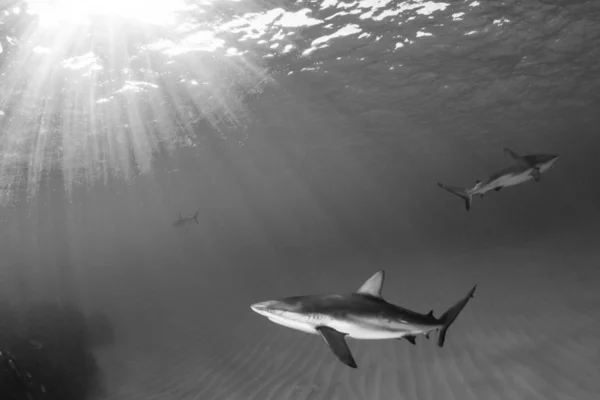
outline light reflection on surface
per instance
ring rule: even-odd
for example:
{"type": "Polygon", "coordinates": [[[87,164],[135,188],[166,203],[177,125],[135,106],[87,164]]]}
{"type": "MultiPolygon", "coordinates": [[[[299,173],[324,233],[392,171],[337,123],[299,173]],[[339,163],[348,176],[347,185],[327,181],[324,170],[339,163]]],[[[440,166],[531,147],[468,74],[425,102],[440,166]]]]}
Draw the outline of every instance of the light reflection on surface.
{"type": "Polygon", "coordinates": [[[30,2],[30,12],[40,15],[40,26],[46,28],[55,28],[65,23],[78,24],[89,24],[92,17],[100,15],[114,17],[128,18],[146,24],[170,25],[176,22],[174,17],[175,13],[187,10],[188,8],[183,0],[156,0],[152,1],[138,0],[39,0],[30,2]]]}
{"type": "MultiPolygon", "coordinates": [[[[0,93],[0,106],[9,112],[1,119],[5,133],[0,143],[4,155],[0,169],[4,203],[10,201],[11,188],[27,173],[28,193],[34,195],[43,169],[57,166],[69,177],[67,186],[74,182],[91,183],[110,173],[127,178],[134,173],[150,173],[152,154],[162,147],[169,149],[195,142],[195,124],[203,119],[220,130],[240,131],[240,140],[246,140],[245,128],[250,121],[243,98],[249,94],[259,93],[274,83],[277,72],[293,75],[293,70],[268,65],[280,65],[280,57],[306,59],[295,68],[296,72],[326,73],[331,61],[326,59],[335,42],[346,48],[353,43],[379,42],[383,36],[370,33],[370,23],[381,21],[401,24],[399,17],[403,14],[406,21],[446,10],[448,3],[430,1],[392,2],[387,0],[343,2],[324,1],[320,4],[306,1],[295,2],[293,7],[280,2],[267,8],[259,3],[223,0],[213,1],[71,0],[27,1],[28,7],[14,6],[4,11],[3,25],[13,27],[2,32],[2,75],[6,83],[0,93]]],[[[389,45],[388,51],[398,50],[422,36],[436,36],[424,28],[412,37],[400,37],[389,45]]],[[[355,59],[366,62],[365,54],[355,59]]]]}

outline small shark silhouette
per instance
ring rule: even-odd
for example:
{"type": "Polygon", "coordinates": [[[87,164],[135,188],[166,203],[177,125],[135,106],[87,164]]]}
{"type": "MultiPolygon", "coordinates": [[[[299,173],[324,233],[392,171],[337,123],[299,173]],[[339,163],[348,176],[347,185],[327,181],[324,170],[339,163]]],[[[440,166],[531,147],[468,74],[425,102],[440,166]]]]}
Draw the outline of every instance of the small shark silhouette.
{"type": "Polygon", "coordinates": [[[493,174],[484,182],[479,181],[470,189],[446,185],[438,182],[438,186],[455,195],[460,197],[464,200],[467,211],[471,208],[473,196],[479,194],[481,199],[488,191],[499,191],[504,187],[514,186],[525,182],[532,179],[538,183],[541,179],[541,174],[551,168],[560,156],[549,154],[526,155],[520,156],[509,149],[505,148],[504,152],[506,156],[512,159],[515,163],[509,167],[501,170],[493,174]]]}
{"type": "Polygon", "coordinates": [[[315,295],[291,297],[252,304],[250,309],[266,317],[273,322],[297,330],[313,334],[320,334],[340,361],[353,368],[358,367],[345,340],[346,336],[351,338],[368,340],[405,339],[414,345],[417,334],[428,336],[431,331],[439,331],[438,346],[443,346],[449,328],[475,292],[475,285],[464,298],[451,307],[438,319],[433,316],[433,311],[423,314],[400,307],[387,302],[382,298],[381,293],[384,280],[384,270],[375,273],[354,293],[342,295],[315,295]]]}
{"type": "Polygon", "coordinates": [[[199,224],[197,217],[198,217],[199,211],[197,211],[194,215],[188,216],[184,218],[179,211],[178,215],[178,219],[177,220],[173,222],[173,226],[176,227],[181,227],[186,226],[190,224],[194,221],[198,224],[199,224]]]}

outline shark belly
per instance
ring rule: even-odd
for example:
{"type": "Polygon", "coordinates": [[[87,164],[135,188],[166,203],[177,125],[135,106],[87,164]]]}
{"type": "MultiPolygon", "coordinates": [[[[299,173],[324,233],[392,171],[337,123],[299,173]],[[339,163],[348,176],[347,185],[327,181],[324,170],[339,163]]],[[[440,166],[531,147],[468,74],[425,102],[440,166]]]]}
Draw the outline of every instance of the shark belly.
{"type": "Polygon", "coordinates": [[[284,318],[279,318],[275,316],[269,316],[268,319],[275,323],[289,328],[307,333],[314,334],[320,334],[316,329],[317,325],[313,323],[306,321],[296,320],[284,318]]]}
{"type": "Polygon", "coordinates": [[[533,174],[532,176],[533,168],[523,172],[519,174],[510,175],[506,175],[499,178],[493,183],[493,187],[508,187],[517,185],[525,182],[529,180],[533,179],[533,174]]]}
{"type": "Polygon", "coordinates": [[[417,326],[401,321],[385,321],[375,318],[362,318],[356,317],[338,318],[317,314],[302,316],[297,315],[292,318],[288,317],[268,316],[269,320],[277,324],[296,330],[312,334],[319,334],[317,327],[325,326],[344,334],[353,339],[370,340],[374,340],[397,339],[407,335],[413,335],[426,333],[429,329],[417,326]]]}
{"type": "Polygon", "coordinates": [[[551,163],[546,163],[542,165],[539,167],[540,173],[546,172],[546,171],[552,167],[553,163],[553,162],[551,163]]]}
{"type": "Polygon", "coordinates": [[[399,322],[387,322],[375,319],[359,318],[352,318],[344,320],[333,320],[328,322],[327,326],[339,332],[345,333],[349,337],[354,339],[371,340],[376,340],[395,339],[400,338],[406,335],[422,333],[418,328],[407,323],[399,322]]]}

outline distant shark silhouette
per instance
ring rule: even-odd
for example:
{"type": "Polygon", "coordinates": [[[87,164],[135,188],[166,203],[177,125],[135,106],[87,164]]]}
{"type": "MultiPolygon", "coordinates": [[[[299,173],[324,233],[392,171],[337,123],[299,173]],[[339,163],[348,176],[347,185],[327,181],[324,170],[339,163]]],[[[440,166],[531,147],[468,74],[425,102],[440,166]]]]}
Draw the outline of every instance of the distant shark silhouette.
{"type": "Polygon", "coordinates": [[[386,302],[380,295],[384,281],[384,270],[377,272],[370,278],[354,293],[339,295],[313,295],[287,298],[262,302],[250,305],[252,310],[266,317],[273,322],[293,329],[313,334],[320,334],[340,361],[353,368],[358,367],[345,340],[346,336],[356,339],[372,340],[393,339],[405,339],[415,345],[416,335],[422,334],[429,338],[430,331],[439,331],[438,346],[443,347],[448,329],[474,294],[476,286],[471,289],[465,297],[450,308],[438,319],[433,316],[433,310],[426,314],[421,314],[386,302]]]}
{"type": "Polygon", "coordinates": [[[559,157],[556,155],[548,154],[528,155],[520,156],[509,149],[504,149],[505,155],[516,162],[512,165],[493,174],[484,182],[479,181],[470,189],[446,185],[438,182],[438,186],[455,195],[460,197],[464,200],[467,211],[471,208],[473,195],[479,195],[482,197],[489,191],[499,191],[504,187],[514,186],[525,182],[533,178],[538,183],[541,178],[541,174],[551,168],[559,157]]]}
{"type": "Polygon", "coordinates": [[[186,218],[182,217],[182,216],[180,212],[178,214],[178,218],[177,220],[173,222],[173,226],[176,227],[180,227],[187,226],[195,221],[198,225],[199,223],[197,217],[198,217],[199,211],[197,211],[194,215],[185,217],[186,218]]]}

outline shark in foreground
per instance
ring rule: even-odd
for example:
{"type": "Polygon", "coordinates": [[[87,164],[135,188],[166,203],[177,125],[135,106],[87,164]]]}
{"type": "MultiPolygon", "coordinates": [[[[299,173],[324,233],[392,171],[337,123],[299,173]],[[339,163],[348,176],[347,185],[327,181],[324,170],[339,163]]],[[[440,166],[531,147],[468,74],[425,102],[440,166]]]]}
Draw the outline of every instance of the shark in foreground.
{"type": "Polygon", "coordinates": [[[499,191],[504,187],[514,186],[525,182],[532,179],[538,183],[541,178],[541,174],[551,168],[558,158],[558,155],[546,154],[525,155],[521,156],[509,149],[504,149],[505,155],[514,161],[514,164],[493,174],[485,181],[477,181],[475,185],[469,189],[446,185],[438,182],[438,186],[464,199],[467,212],[471,207],[473,195],[478,195],[482,197],[489,191],[499,191]]]}
{"type": "Polygon", "coordinates": [[[446,311],[439,319],[433,316],[433,311],[423,314],[399,307],[383,300],[381,293],[384,280],[384,271],[379,271],[370,278],[354,293],[339,295],[314,295],[294,297],[262,302],[251,305],[252,310],[266,317],[273,322],[293,329],[313,334],[320,334],[340,361],[353,368],[358,367],[346,342],[346,337],[368,340],[397,339],[405,339],[414,345],[417,334],[429,337],[429,332],[438,331],[438,347],[443,346],[449,328],[475,292],[476,286],[471,289],[466,296],[446,311]]]}
{"type": "Polygon", "coordinates": [[[184,218],[181,214],[182,213],[178,213],[178,218],[177,220],[173,222],[173,226],[176,227],[181,227],[186,226],[193,223],[194,220],[198,225],[199,223],[197,217],[198,217],[199,211],[197,211],[194,215],[188,216],[184,218]]]}

